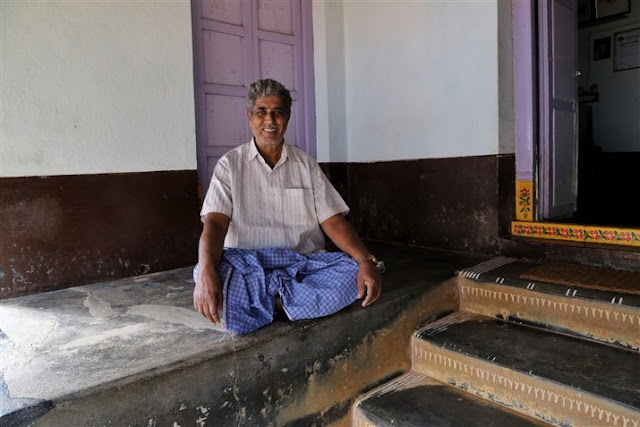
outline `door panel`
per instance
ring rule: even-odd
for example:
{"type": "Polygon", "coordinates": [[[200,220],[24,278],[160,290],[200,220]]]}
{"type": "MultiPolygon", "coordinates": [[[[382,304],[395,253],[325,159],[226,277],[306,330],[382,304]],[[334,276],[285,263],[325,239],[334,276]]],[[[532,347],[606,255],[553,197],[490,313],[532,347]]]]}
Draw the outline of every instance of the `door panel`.
{"type": "MultiPolygon", "coordinates": [[[[563,172],[567,165],[567,161],[562,159],[571,159],[574,154],[572,144],[557,143],[552,145],[552,175],[556,181],[554,183],[556,188],[570,188],[573,184],[572,179],[572,174],[563,172]]],[[[553,124],[552,130],[556,141],[566,141],[571,140],[575,131],[573,123],[574,119],[574,112],[565,110],[554,109],[553,124]]],[[[573,204],[575,200],[572,192],[568,191],[553,191],[550,193],[552,198],[551,203],[554,207],[566,208],[569,213],[573,212],[573,204]]]]}
{"type": "MultiPolygon", "coordinates": [[[[554,100],[564,100],[573,103],[576,99],[576,83],[575,72],[577,68],[577,10],[572,5],[573,1],[567,1],[561,2],[557,0],[553,2],[553,22],[552,33],[553,37],[551,46],[553,62],[552,64],[553,78],[552,90],[554,100]]],[[[572,108],[568,104],[565,108],[572,108]]]]}
{"type": "Polygon", "coordinates": [[[294,46],[287,44],[271,42],[266,40],[259,41],[259,47],[260,75],[279,75],[281,83],[291,90],[295,90],[294,67],[294,46]]]}
{"type": "Polygon", "coordinates": [[[202,13],[202,18],[241,26],[243,22],[242,18],[243,16],[242,2],[220,1],[204,1],[199,3],[202,13]]]}
{"type": "Polygon", "coordinates": [[[203,33],[203,48],[204,52],[213,52],[224,53],[225,57],[225,61],[217,61],[214,55],[204,55],[204,65],[205,83],[235,86],[244,86],[244,62],[243,53],[246,49],[244,36],[240,36],[205,30],[203,33]]]}
{"type": "Polygon", "coordinates": [[[201,187],[205,193],[213,170],[218,159],[229,150],[249,140],[251,136],[246,115],[245,99],[248,86],[258,78],[273,78],[284,84],[291,92],[293,101],[292,114],[285,137],[287,143],[298,146],[311,154],[315,155],[315,135],[311,132],[313,128],[314,110],[312,68],[304,64],[303,57],[311,58],[311,8],[301,0],[254,0],[250,1],[192,0],[192,17],[194,32],[195,93],[196,97],[196,129],[198,149],[198,176],[201,187]]]}
{"type": "Polygon", "coordinates": [[[272,1],[258,0],[258,29],[281,34],[292,35],[294,34],[294,20],[293,16],[294,12],[294,6],[291,2],[281,1],[272,1]]]}
{"type": "Polygon", "coordinates": [[[540,153],[539,176],[541,219],[549,219],[569,216],[576,210],[577,194],[577,34],[577,4],[575,0],[550,0],[539,2],[539,16],[540,50],[539,54],[540,72],[540,153]]]}

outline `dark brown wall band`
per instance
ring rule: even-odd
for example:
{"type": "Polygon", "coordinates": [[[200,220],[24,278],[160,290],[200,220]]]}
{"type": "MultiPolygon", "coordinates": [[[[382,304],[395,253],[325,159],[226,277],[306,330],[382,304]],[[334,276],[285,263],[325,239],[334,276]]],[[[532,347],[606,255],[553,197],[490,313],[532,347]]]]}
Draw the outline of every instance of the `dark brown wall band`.
{"type": "MultiPolygon", "coordinates": [[[[44,177],[0,178],[0,299],[192,265],[197,261],[197,242],[200,231],[196,171],[165,171],[161,172],[44,177]]],[[[514,155],[506,155],[364,163],[327,163],[320,165],[351,208],[349,218],[363,238],[421,246],[496,254],[500,236],[508,233],[514,205],[514,155]]]]}
{"type": "Polygon", "coordinates": [[[421,246],[489,253],[497,253],[499,236],[509,233],[510,222],[513,218],[515,167],[515,158],[513,154],[436,159],[421,159],[402,161],[367,163],[340,163],[322,164],[323,169],[351,207],[349,218],[363,238],[421,246]]]}
{"type": "Polygon", "coordinates": [[[99,281],[170,269],[194,264],[197,260],[197,241],[200,231],[196,171],[180,171],[40,177],[1,178],[0,186],[0,299],[99,281]]]}

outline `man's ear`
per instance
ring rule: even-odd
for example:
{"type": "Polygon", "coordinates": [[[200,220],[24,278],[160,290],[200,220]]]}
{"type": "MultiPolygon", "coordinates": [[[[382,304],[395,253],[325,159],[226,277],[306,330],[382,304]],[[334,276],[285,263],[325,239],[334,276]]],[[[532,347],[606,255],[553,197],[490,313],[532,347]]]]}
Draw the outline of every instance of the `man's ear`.
{"type": "Polygon", "coordinates": [[[248,109],[246,112],[248,120],[251,121],[251,113],[248,109]]]}

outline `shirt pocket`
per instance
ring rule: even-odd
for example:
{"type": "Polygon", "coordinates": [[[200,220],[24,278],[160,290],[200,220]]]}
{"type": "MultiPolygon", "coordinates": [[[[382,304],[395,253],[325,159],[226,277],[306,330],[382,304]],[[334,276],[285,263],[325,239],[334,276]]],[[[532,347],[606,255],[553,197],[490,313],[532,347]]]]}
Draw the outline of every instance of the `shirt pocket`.
{"type": "Polygon", "coordinates": [[[313,200],[313,193],[311,189],[297,188],[283,189],[283,215],[282,219],[284,224],[297,225],[316,225],[317,223],[316,215],[313,200]]]}

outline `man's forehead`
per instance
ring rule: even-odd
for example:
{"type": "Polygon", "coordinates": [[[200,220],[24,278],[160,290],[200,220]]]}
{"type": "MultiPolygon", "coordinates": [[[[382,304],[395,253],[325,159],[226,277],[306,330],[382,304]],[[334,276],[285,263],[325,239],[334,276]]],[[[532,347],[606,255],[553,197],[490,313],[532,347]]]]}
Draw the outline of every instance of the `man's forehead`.
{"type": "Polygon", "coordinates": [[[271,96],[267,97],[260,97],[255,100],[254,108],[269,108],[267,109],[283,108],[284,104],[282,100],[279,96],[271,96]]]}

